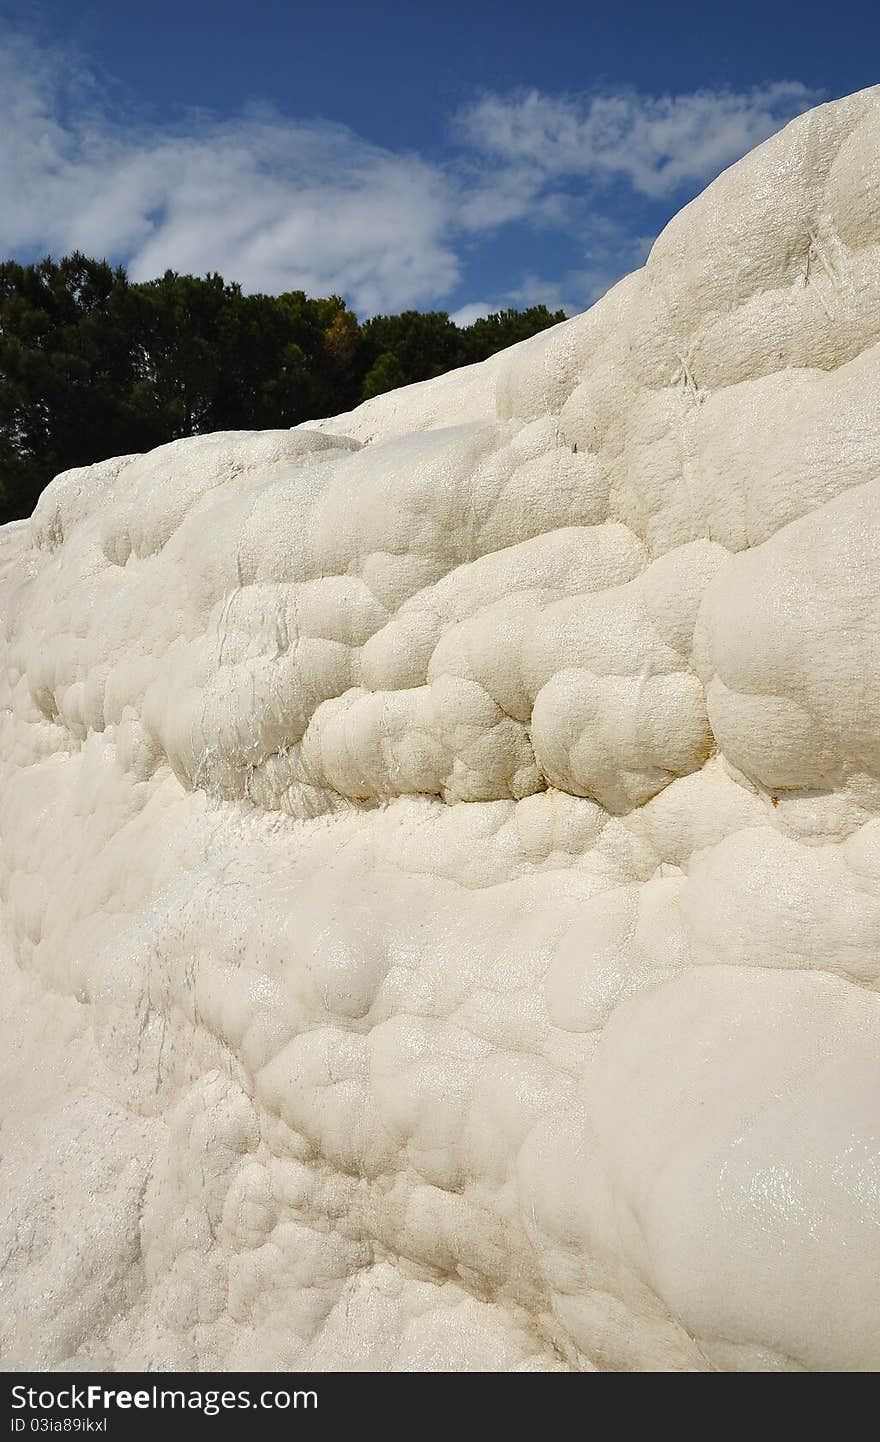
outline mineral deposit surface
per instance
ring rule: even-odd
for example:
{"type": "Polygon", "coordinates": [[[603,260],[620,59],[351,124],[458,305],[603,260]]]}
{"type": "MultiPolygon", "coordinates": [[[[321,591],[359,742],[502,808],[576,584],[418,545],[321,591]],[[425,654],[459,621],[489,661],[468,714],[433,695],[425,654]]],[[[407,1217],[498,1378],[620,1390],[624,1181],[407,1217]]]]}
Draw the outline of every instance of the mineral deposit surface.
{"type": "Polygon", "coordinates": [[[660,235],[647,262],[588,312],[480,365],[373,400],[351,414],[289,431],[211,434],[58,476],[29,523],[0,532],[0,887],[1,911],[0,1353],[7,1368],[410,1370],[859,1370],[880,1366],[880,89],[811,111],[725,173],[660,235]]]}

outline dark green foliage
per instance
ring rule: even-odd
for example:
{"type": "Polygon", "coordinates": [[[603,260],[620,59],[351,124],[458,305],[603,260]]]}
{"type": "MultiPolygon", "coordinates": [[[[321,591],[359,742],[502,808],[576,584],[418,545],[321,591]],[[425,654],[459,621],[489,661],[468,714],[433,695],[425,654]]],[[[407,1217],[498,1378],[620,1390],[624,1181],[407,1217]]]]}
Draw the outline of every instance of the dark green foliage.
{"type": "Polygon", "coordinates": [[[406,384],[406,374],[398,357],[391,351],[383,351],[368,370],[363,383],[361,394],[363,401],[406,384]]]}
{"type": "Polygon", "coordinates": [[[56,265],[49,260],[25,268],[10,262],[0,267],[0,521],[28,514],[43,486],[56,471],[134,448],[127,441],[132,428],[119,403],[122,396],[133,391],[137,376],[128,340],[127,285],[123,272],[74,254],[56,265]]]}
{"type": "Polygon", "coordinates": [[[10,261],[0,265],[0,523],[29,514],[45,484],[59,471],[114,455],[143,451],[176,438],[215,430],[287,427],[307,419],[348,410],[365,398],[478,361],[565,318],[540,306],[521,312],[508,310],[459,329],[444,312],[376,316],[362,325],[339,297],[312,299],[298,291],[275,296],[247,295],[215,274],[200,278],[170,272],[150,283],[130,284],[123,269],[78,254],[25,267],[10,261]]]}
{"type": "Polygon", "coordinates": [[[411,310],[392,316],[379,315],[365,322],[362,328],[363,341],[371,370],[382,355],[392,355],[399,365],[404,380],[394,380],[392,384],[407,384],[431,378],[468,362],[463,331],[459,330],[444,311],[423,313],[411,310]]]}
{"type": "Polygon", "coordinates": [[[469,349],[468,359],[473,362],[484,360],[497,351],[519,342],[565,319],[565,312],[561,310],[551,313],[542,305],[530,307],[523,311],[508,309],[475,321],[464,331],[469,349]]]}

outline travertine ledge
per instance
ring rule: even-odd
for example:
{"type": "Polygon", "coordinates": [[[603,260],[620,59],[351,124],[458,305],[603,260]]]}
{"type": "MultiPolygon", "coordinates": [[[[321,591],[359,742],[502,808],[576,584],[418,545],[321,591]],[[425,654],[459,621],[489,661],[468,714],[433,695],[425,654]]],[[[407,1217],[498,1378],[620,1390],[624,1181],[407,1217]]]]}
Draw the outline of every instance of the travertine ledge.
{"type": "Polygon", "coordinates": [[[30,525],[0,530],[0,961],[3,973],[0,1351],[8,1367],[352,1370],[839,1370],[880,1368],[880,644],[880,89],[813,110],[730,169],[665,229],[646,263],[587,313],[474,367],[370,401],[354,413],[286,432],[216,434],[63,474],[44,492],[30,525]]]}

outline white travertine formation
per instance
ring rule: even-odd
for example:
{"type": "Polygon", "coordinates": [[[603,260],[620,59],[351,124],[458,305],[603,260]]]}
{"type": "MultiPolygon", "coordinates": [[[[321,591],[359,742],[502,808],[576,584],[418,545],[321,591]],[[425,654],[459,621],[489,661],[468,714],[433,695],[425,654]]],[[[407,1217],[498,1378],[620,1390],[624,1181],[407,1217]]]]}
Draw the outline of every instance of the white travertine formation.
{"type": "Polygon", "coordinates": [[[561,1371],[877,1369],[880,1346],[880,89],[813,110],[727,172],[662,233],[647,264],[587,313],[481,365],[371,401],[352,414],[285,433],[210,435],[60,476],[42,496],[31,524],[0,535],[2,1092],[0,1353],[7,1367],[561,1371]]]}

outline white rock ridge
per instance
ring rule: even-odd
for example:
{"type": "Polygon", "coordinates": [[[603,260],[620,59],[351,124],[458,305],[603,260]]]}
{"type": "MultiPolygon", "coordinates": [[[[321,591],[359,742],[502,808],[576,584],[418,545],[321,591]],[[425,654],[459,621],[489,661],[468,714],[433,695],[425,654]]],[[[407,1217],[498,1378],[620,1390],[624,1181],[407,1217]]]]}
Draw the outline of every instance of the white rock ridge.
{"type": "Polygon", "coordinates": [[[44,493],[30,525],[0,537],[3,979],[0,1356],[11,1367],[353,1370],[865,1370],[880,1367],[880,266],[880,89],[813,110],[727,172],[665,229],[646,264],[586,313],[483,364],[367,403],[352,414],[289,432],[217,434],[62,475],[44,493]]]}

